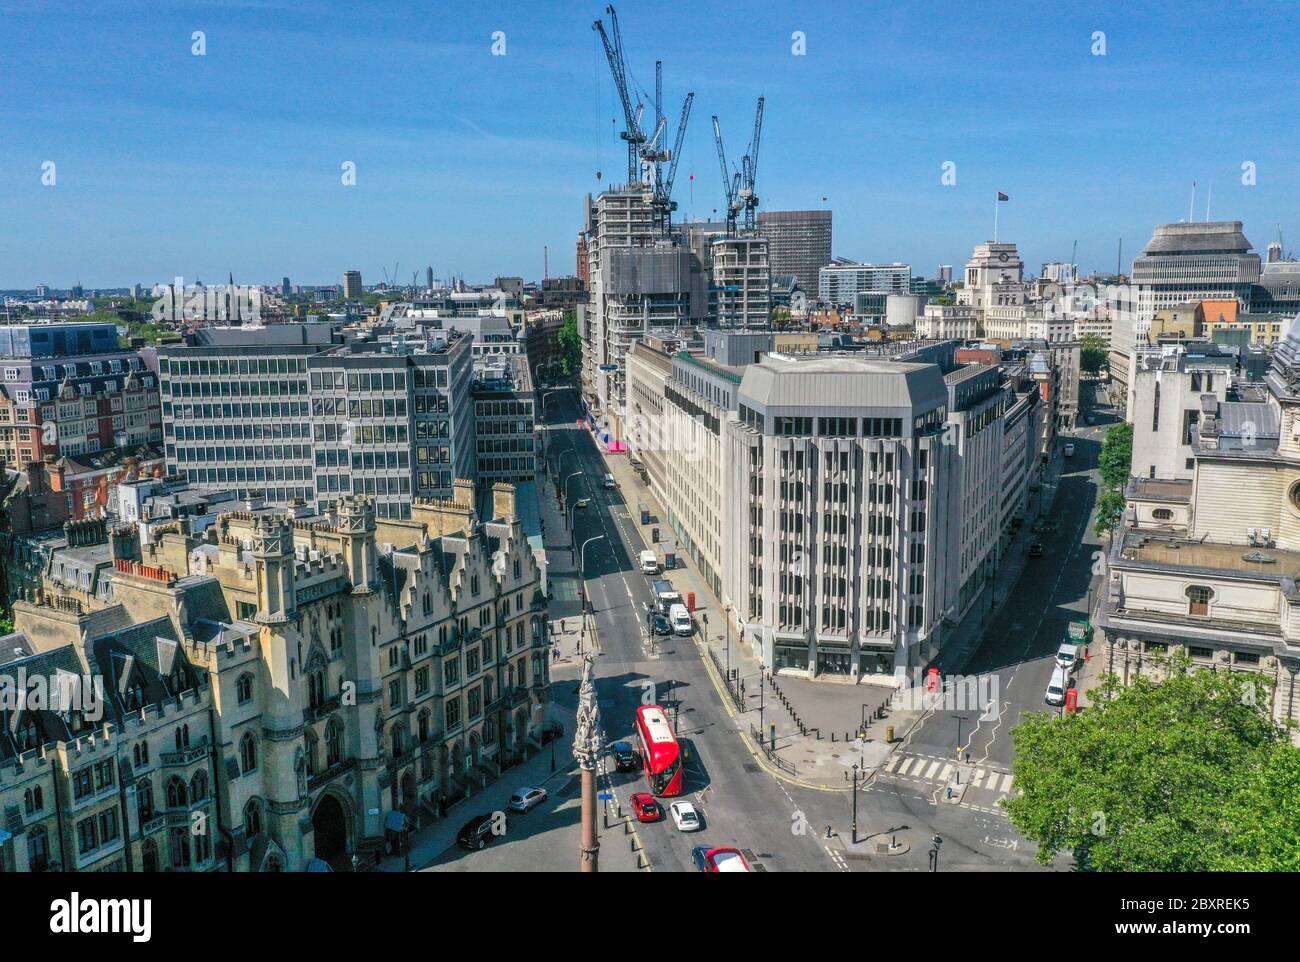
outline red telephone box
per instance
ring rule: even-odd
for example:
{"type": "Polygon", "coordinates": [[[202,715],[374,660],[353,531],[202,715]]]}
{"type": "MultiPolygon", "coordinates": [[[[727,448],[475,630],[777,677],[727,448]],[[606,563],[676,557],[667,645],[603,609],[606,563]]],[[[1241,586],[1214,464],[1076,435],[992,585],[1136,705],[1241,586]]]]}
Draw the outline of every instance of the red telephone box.
{"type": "Polygon", "coordinates": [[[938,669],[933,667],[927,670],[926,691],[930,693],[939,691],[939,673],[938,669]]]}
{"type": "Polygon", "coordinates": [[[1064,707],[1065,711],[1072,714],[1077,712],[1078,708],[1078,690],[1072,687],[1067,689],[1064,707]]]}
{"type": "Polygon", "coordinates": [[[687,607],[689,611],[694,612],[696,607],[696,596],[694,592],[687,592],[687,607]]]}

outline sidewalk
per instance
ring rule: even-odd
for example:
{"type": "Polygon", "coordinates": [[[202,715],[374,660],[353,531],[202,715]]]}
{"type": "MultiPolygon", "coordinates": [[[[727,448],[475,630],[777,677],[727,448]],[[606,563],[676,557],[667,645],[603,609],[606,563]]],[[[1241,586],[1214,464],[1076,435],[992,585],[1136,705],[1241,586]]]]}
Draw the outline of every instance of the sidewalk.
{"type": "MultiPolygon", "coordinates": [[[[416,871],[456,844],[456,834],[462,825],[475,815],[506,810],[511,795],[519,786],[545,787],[552,790],[576,767],[573,763],[571,737],[574,725],[574,713],[570,708],[553,703],[550,717],[564,724],[565,735],[554,741],[555,773],[551,772],[551,745],[528,761],[510,768],[483,790],[450,806],[442,819],[415,827],[410,834],[410,868],[416,871]]],[[[386,855],[375,870],[386,872],[406,872],[405,855],[386,855]]]]}

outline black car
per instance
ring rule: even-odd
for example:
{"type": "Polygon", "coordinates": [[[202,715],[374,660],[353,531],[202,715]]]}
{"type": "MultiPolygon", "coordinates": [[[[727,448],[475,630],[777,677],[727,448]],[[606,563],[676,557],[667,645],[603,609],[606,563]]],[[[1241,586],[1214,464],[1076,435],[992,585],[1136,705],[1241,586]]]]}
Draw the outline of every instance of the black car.
{"type": "Polygon", "coordinates": [[[701,872],[711,872],[712,868],[709,863],[707,858],[707,854],[710,849],[708,846],[696,846],[691,849],[691,854],[692,860],[697,870],[701,872]]]}
{"type": "Polygon", "coordinates": [[[503,812],[478,815],[468,821],[457,833],[457,844],[466,849],[482,849],[499,835],[505,835],[508,829],[508,820],[503,812]],[[496,829],[498,816],[500,828],[496,829]]]}
{"type": "Polygon", "coordinates": [[[671,635],[673,631],[671,623],[665,615],[658,613],[653,615],[652,624],[654,634],[662,636],[671,635]]]}
{"type": "Polygon", "coordinates": [[[638,771],[641,767],[641,760],[636,750],[630,743],[623,741],[612,743],[610,750],[615,762],[616,771],[621,772],[638,771]]]}

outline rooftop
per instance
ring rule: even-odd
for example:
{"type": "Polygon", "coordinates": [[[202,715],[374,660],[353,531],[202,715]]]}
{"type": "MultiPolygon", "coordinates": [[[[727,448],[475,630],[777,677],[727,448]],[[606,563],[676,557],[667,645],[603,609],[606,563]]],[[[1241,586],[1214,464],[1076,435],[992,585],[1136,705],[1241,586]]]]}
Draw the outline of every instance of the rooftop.
{"type": "Polygon", "coordinates": [[[1278,549],[1195,541],[1186,539],[1151,535],[1145,532],[1126,530],[1119,554],[1123,560],[1146,564],[1182,568],[1236,572],[1273,578],[1288,577],[1294,578],[1300,574],[1300,552],[1278,549]]]}
{"type": "Polygon", "coordinates": [[[1125,496],[1131,498],[1189,503],[1193,488],[1193,480],[1161,480],[1135,477],[1130,479],[1126,487],[1125,496]]]}

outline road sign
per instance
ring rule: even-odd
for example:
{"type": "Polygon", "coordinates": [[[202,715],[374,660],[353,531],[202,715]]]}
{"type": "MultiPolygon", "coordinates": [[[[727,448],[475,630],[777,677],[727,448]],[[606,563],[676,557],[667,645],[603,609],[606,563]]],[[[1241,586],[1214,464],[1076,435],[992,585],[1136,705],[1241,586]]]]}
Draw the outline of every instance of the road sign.
{"type": "Polygon", "coordinates": [[[602,792],[597,795],[597,799],[604,801],[611,801],[614,797],[613,793],[609,792],[602,792]]]}

